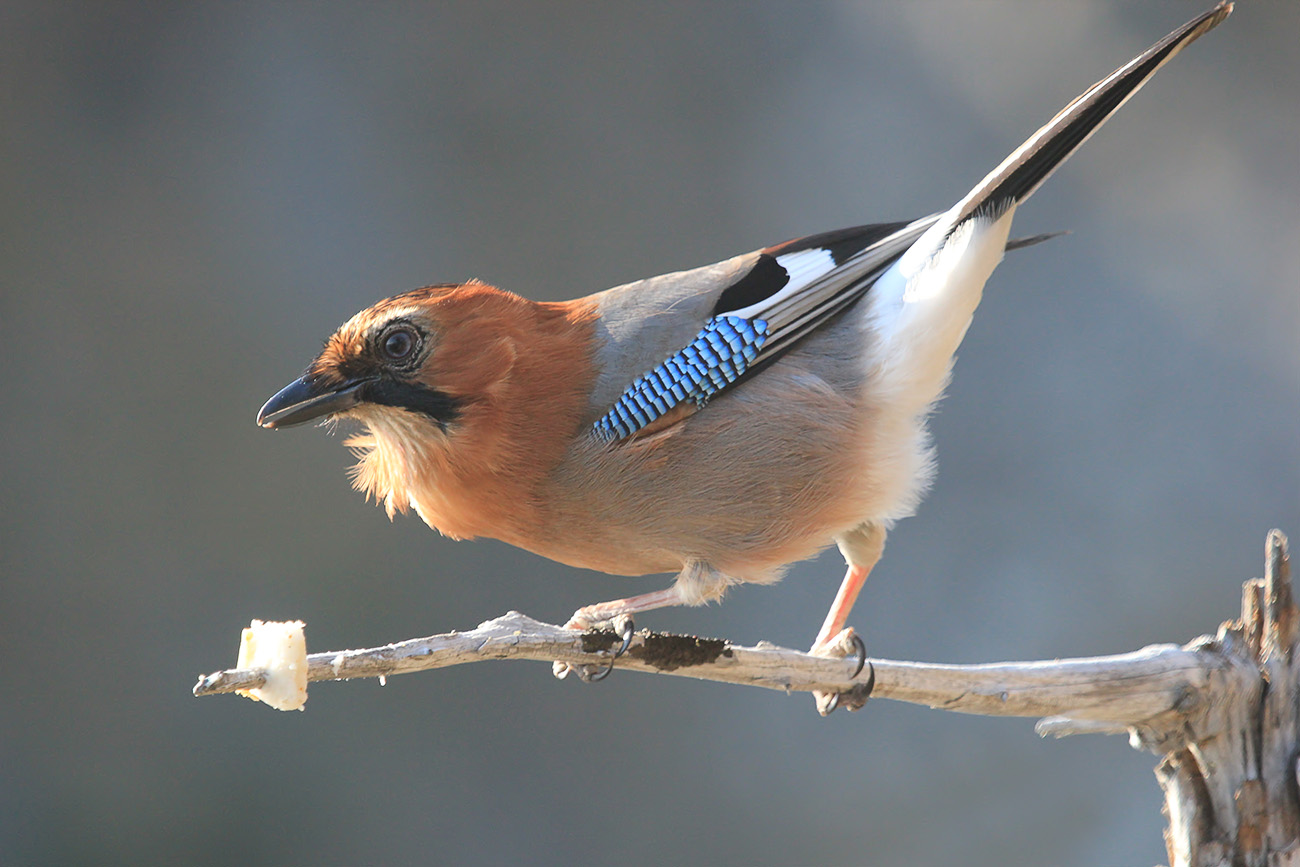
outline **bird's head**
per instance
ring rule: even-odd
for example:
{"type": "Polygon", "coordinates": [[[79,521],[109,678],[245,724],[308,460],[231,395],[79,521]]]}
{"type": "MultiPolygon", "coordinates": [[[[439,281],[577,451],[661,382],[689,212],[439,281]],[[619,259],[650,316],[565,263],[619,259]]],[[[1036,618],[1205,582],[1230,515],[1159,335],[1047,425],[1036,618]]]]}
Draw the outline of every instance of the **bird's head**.
{"type": "Polygon", "coordinates": [[[318,420],[352,416],[365,421],[367,417],[402,416],[446,433],[457,420],[468,394],[453,395],[447,388],[456,385],[438,372],[454,357],[454,347],[449,352],[443,321],[448,300],[460,286],[436,286],[389,298],[355,315],[330,336],[303,376],[288,385],[267,401],[256,417],[260,426],[273,429],[294,426],[318,420]]]}
{"type": "Polygon", "coordinates": [[[384,503],[390,515],[413,505],[425,521],[451,536],[499,535],[486,500],[499,496],[499,504],[526,499],[541,470],[553,465],[581,415],[589,368],[590,318],[578,304],[539,304],[481,283],[435,285],[389,298],[358,313],[331,335],[304,375],[270,398],[257,415],[259,426],[276,429],[318,420],[354,419],[368,431],[347,441],[360,458],[353,474],[355,486],[384,503]]]}

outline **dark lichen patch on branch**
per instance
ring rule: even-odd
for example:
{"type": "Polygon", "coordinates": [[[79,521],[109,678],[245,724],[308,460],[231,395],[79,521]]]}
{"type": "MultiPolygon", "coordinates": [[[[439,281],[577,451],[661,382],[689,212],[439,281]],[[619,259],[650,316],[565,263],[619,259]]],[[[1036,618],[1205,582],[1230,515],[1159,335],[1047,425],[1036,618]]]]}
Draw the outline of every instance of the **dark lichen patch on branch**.
{"type": "Polygon", "coordinates": [[[611,650],[618,643],[622,641],[621,636],[611,630],[595,630],[582,633],[582,653],[595,654],[611,650]]]}
{"type": "Polygon", "coordinates": [[[630,656],[646,663],[661,671],[671,671],[681,668],[710,664],[722,656],[730,658],[733,654],[724,640],[701,638],[693,636],[651,634],[644,635],[641,642],[633,646],[628,652],[630,656]]]}

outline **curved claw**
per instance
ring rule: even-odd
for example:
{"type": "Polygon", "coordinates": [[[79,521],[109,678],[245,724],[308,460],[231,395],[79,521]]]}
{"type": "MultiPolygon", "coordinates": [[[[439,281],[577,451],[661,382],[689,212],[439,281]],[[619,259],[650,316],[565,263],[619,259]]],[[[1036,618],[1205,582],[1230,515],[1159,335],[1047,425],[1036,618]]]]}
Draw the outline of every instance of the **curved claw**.
{"type": "MultiPolygon", "coordinates": [[[[851,639],[857,651],[857,664],[851,678],[856,678],[861,672],[867,660],[867,655],[865,645],[860,636],[854,634],[851,639]]],[[[871,684],[874,685],[874,667],[870,679],[871,684]]]]}
{"type": "MultiPolygon", "coordinates": [[[[824,693],[815,692],[818,702],[818,709],[822,716],[828,716],[841,706],[843,696],[849,696],[849,701],[845,706],[850,712],[861,708],[874,690],[875,680],[875,671],[867,656],[865,645],[862,639],[854,633],[846,637],[855,650],[857,663],[850,679],[856,679],[862,672],[865,667],[869,672],[865,683],[852,687],[844,693],[835,693],[828,696],[824,693]]],[[[843,635],[839,640],[846,640],[843,635]]]]}
{"type": "Polygon", "coordinates": [[[623,655],[629,648],[635,629],[635,625],[632,617],[625,615],[617,620],[614,625],[622,640],[621,646],[613,653],[613,658],[617,659],[623,655]]]}
{"type": "Polygon", "coordinates": [[[614,662],[612,657],[603,669],[595,673],[589,673],[586,667],[577,669],[580,677],[585,683],[595,683],[607,678],[614,668],[614,662]]]}
{"type": "MultiPolygon", "coordinates": [[[[603,668],[593,673],[588,665],[572,665],[558,661],[553,664],[553,675],[561,680],[571,672],[576,672],[582,681],[588,683],[598,682],[608,677],[614,666],[614,661],[623,655],[629,648],[635,631],[634,620],[629,616],[625,615],[616,619],[612,624],[621,639],[621,644],[611,655],[606,651],[599,652],[601,656],[609,656],[603,668]]],[[[566,628],[589,630],[593,627],[575,617],[566,624],[566,628]]]]}
{"type": "Polygon", "coordinates": [[[630,616],[624,616],[614,623],[615,629],[619,632],[621,639],[621,645],[614,652],[604,668],[595,674],[581,675],[587,669],[579,669],[580,675],[584,681],[590,683],[598,682],[609,676],[615,666],[615,661],[623,655],[629,648],[635,629],[634,622],[630,616]]]}

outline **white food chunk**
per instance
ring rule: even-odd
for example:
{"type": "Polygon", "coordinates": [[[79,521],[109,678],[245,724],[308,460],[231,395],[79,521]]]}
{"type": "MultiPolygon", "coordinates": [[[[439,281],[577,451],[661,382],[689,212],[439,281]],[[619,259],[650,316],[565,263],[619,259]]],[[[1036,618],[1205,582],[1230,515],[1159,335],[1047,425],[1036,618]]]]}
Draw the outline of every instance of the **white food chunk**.
{"type": "Polygon", "coordinates": [[[250,690],[238,690],[241,695],[261,701],[278,710],[303,710],[307,695],[307,682],[308,666],[303,621],[265,622],[254,619],[242,633],[237,667],[241,669],[262,669],[265,673],[266,685],[250,690]]]}

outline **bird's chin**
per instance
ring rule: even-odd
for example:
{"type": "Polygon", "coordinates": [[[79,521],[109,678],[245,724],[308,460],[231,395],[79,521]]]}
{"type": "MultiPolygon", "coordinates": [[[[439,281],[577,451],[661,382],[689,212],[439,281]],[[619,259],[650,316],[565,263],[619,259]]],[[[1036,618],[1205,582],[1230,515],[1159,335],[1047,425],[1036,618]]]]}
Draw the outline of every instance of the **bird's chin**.
{"type": "Polygon", "coordinates": [[[364,432],[352,435],[344,443],[356,456],[357,462],[350,472],[354,488],[383,505],[391,518],[396,512],[406,513],[413,503],[409,483],[426,476],[428,468],[428,449],[433,441],[430,428],[436,429],[436,425],[420,415],[367,404],[363,404],[345,413],[348,418],[364,426],[364,432]]]}

